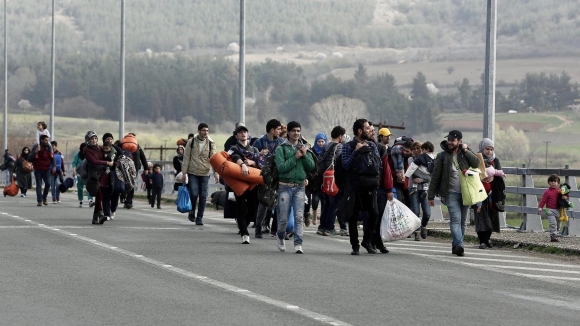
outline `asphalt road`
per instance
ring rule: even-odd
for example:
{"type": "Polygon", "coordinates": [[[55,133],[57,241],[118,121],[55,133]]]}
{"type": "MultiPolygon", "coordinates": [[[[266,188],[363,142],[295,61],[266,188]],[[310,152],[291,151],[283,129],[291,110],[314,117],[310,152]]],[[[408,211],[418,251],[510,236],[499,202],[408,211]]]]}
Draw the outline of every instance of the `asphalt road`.
{"type": "Polygon", "coordinates": [[[580,263],[556,257],[530,255],[515,251],[481,250],[469,245],[465,257],[456,257],[450,254],[450,244],[429,240],[418,242],[408,240],[387,244],[390,254],[351,256],[347,237],[319,237],[313,227],[306,228],[303,256],[292,252],[292,242],[287,242],[288,252],[278,252],[274,238],[252,239],[250,245],[242,245],[234,221],[222,219],[222,211],[207,210],[204,226],[195,226],[168,204],[160,210],[152,209],[144,203],[137,203],[132,210],[120,209],[115,219],[100,226],[91,224],[92,209],[77,207],[76,197],[64,194],[60,204],[37,207],[33,190],[28,198],[0,197],[0,325],[359,325],[572,325],[580,325],[580,263]]]}

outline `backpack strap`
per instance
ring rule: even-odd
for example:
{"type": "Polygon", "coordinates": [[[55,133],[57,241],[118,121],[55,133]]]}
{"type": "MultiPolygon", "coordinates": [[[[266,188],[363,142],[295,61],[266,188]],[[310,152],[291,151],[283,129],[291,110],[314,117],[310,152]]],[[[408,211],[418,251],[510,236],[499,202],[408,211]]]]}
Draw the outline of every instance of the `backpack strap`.
{"type": "Polygon", "coordinates": [[[325,170],[327,171],[331,169],[334,169],[335,162],[337,149],[338,147],[338,143],[336,143],[336,145],[334,147],[332,161],[331,165],[325,170]]]}

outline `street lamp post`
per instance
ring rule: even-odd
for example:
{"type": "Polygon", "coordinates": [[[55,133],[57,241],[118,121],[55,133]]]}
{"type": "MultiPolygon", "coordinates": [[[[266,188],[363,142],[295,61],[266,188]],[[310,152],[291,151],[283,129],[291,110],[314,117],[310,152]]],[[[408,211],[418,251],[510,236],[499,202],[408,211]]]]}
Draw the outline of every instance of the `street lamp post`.
{"type": "Polygon", "coordinates": [[[55,59],[56,61],[55,54],[55,0],[52,0],[52,37],[51,60],[51,102],[50,121],[49,121],[51,136],[51,140],[55,139],[54,119],[55,109],[55,59]]]}
{"type": "Polygon", "coordinates": [[[240,16],[239,55],[239,122],[245,122],[245,0],[240,0],[240,16]]]}
{"type": "Polygon", "coordinates": [[[484,119],[483,134],[484,138],[494,139],[495,119],[495,81],[496,55],[497,5],[497,0],[487,0],[487,17],[486,40],[486,50],[485,73],[484,87],[485,91],[484,104],[484,119]]]}
{"type": "Polygon", "coordinates": [[[122,139],[124,135],[125,104],[125,0],[121,0],[121,25],[120,58],[120,100],[119,107],[120,105],[119,120],[119,139],[122,139]]]}
{"type": "Polygon", "coordinates": [[[8,132],[8,86],[7,88],[8,82],[8,73],[7,62],[8,64],[7,55],[8,54],[7,47],[7,0],[5,0],[4,3],[4,117],[3,140],[3,147],[5,151],[7,148],[8,132]]]}

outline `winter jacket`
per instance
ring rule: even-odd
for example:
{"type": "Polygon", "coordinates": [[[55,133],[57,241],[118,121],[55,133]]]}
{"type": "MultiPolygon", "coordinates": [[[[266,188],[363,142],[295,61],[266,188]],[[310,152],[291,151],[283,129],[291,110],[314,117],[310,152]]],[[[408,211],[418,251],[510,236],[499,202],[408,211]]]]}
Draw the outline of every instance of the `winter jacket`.
{"type": "MultiPolygon", "coordinates": [[[[453,154],[448,149],[446,140],[439,143],[443,151],[438,154],[435,160],[435,166],[431,176],[431,180],[428,192],[428,199],[433,200],[437,194],[444,199],[448,196],[450,185],[450,176],[452,172],[453,158],[453,154]]],[[[461,170],[465,170],[469,168],[478,168],[480,161],[473,151],[469,148],[465,149],[458,149],[457,160],[461,170]]]]}
{"type": "Polygon", "coordinates": [[[42,145],[34,145],[28,157],[28,161],[32,162],[36,171],[48,171],[51,165],[55,165],[54,155],[48,147],[49,146],[42,148],[42,145]],[[36,153],[37,146],[41,146],[41,151],[36,153]]]}
{"type": "Polygon", "coordinates": [[[298,159],[294,156],[299,148],[303,145],[301,141],[298,141],[297,145],[293,145],[289,141],[285,141],[282,145],[278,146],[276,150],[276,156],[275,160],[279,175],[279,181],[285,183],[292,183],[303,184],[307,177],[307,172],[312,172],[315,168],[314,156],[311,151],[307,151],[306,155],[298,159]]]}
{"type": "Polygon", "coordinates": [[[205,145],[200,154],[199,147],[199,142],[200,140],[197,135],[190,139],[187,143],[184,150],[182,169],[183,173],[191,174],[197,176],[210,176],[211,166],[209,162],[210,157],[214,155],[216,151],[215,142],[209,137],[207,137],[205,145]]]}
{"type": "Polygon", "coordinates": [[[389,193],[392,192],[392,188],[394,187],[393,178],[390,167],[389,163],[389,159],[388,155],[385,155],[382,159],[382,164],[383,170],[381,176],[380,185],[378,186],[384,189],[389,193]]]}
{"type": "Polygon", "coordinates": [[[149,177],[152,182],[152,189],[163,189],[164,182],[163,175],[160,173],[155,172],[151,174],[150,173],[149,177]]]}

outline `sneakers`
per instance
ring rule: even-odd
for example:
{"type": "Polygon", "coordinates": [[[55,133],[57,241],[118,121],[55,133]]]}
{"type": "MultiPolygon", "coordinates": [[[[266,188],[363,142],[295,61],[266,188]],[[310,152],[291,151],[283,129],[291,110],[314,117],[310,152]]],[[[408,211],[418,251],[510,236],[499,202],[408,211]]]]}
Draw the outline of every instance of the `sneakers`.
{"type": "Polygon", "coordinates": [[[304,253],[301,245],[296,245],[295,248],[295,253],[298,254],[302,254],[304,253]]]}
{"type": "Polygon", "coordinates": [[[93,199],[89,200],[89,207],[93,207],[95,204],[93,200],[91,200],[93,199]]]}
{"type": "Polygon", "coordinates": [[[55,200],[53,200],[53,204],[57,204],[57,201],[55,200]]]}
{"type": "Polygon", "coordinates": [[[311,226],[310,225],[310,213],[305,213],[304,216],[304,225],[307,227],[311,226]]]}
{"type": "Polygon", "coordinates": [[[57,197],[57,203],[61,203],[60,199],[61,198],[57,197]]]}
{"type": "Polygon", "coordinates": [[[420,241],[420,237],[419,232],[415,232],[414,235],[414,240],[416,241],[420,241]]]}
{"type": "Polygon", "coordinates": [[[551,237],[550,243],[551,242],[559,242],[559,241],[556,234],[552,234],[551,237]]]}
{"type": "Polygon", "coordinates": [[[80,206],[77,206],[82,208],[83,202],[81,201],[80,200],[79,205],[80,206]]]}
{"type": "Polygon", "coordinates": [[[242,235],[242,244],[250,244],[250,237],[248,235],[244,235],[243,237],[242,235]]]}
{"type": "Polygon", "coordinates": [[[426,227],[421,227],[421,229],[420,234],[422,239],[426,239],[427,237],[427,231],[426,227]]]}
{"type": "Polygon", "coordinates": [[[26,195],[25,194],[21,194],[20,197],[26,197],[26,195]]]}
{"type": "Polygon", "coordinates": [[[201,218],[196,218],[195,220],[195,224],[198,225],[202,226],[204,225],[201,218]]]}
{"type": "Polygon", "coordinates": [[[320,235],[324,235],[325,231],[326,230],[318,229],[316,233],[316,234],[320,235]]]}
{"type": "Polygon", "coordinates": [[[340,235],[343,236],[349,236],[348,230],[346,229],[340,229],[340,235]]]}
{"type": "Polygon", "coordinates": [[[284,252],[286,250],[285,243],[284,239],[277,238],[277,247],[279,251],[284,252]]]}
{"type": "Polygon", "coordinates": [[[48,205],[48,203],[47,199],[44,199],[43,201],[43,205],[48,205]]]}
{"type": "Polygon", "coordinates": [[[334,229],[332,230],[325,230],[323,235],[326,236],[333,236],[337,235],[337,233],[334,229]]]}
{"type": "Polygon", "coordinates": [[[378,245],[377,248],[380,252],[380,253],[385,254],[389,253],[389,251],[384,245],[383,243],[382,245],[378,245]]]}
{"type": "Polygon", "coordinates": [[[487,247],[485,243],[480,243],[479,248],[480,249],[486,249],[487,247]]]}
{"type": "Polygon", "coordinates": [[[42,206],[42,202],[38,202],[37,205],[38,206],[42,206]]]}
{"type": "Polygon", "coordinates": [[[103,215],[99,215],[98,219],[98,223],[100,224],[104,224],[104,222],[108,220],[108,217],[103,215]]]}
{"type": "Polygon", "coordinates": [[[115,212],[111,212],[111,214],[110,219],[113,220],[114,220],[115,216],[115,212]]]}
{"type": "Polygon", "coordinates": [[[189,218],[190,222],[195,222],[196,218],[195,220],[195,213],[194,211],[190,211],[188,215],[188,220],[189,218]]]}
{"type": "Polygon", "coordinates": [[[457,246],[455,249],[455,254],[458,256],[464,256],[464,248],[460,246],[457,246]]]}

